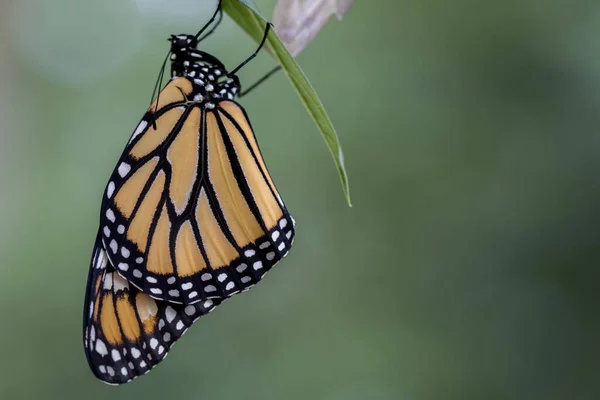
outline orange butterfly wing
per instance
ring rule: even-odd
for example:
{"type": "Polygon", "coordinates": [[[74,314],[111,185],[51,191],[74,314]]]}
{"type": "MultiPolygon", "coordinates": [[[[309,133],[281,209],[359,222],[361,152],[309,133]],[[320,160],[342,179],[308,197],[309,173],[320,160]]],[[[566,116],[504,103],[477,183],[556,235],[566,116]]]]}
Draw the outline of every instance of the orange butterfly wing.
{"type": "Polygon", "coordinates": [[[102,240],[110,261],[127,281],[156,299],[185,304],[191,304],[213,298],[225,298],[247,289],[259,281],[268,270],[286,255],[293,242],[294,221],[287,211],[263,161],[257,142],[244,110],[237,103],[227,100],[219,102],[214,109],[207,110],[188,100],[194,86],[188,78],[176,78],[169,83],[161,95],[158,110],[154,115],[155,105],[151,106],[134,133],[110,179],[103,201],[101,217],[102,240]],[[151,122],[156,116],[156,130],[151,122]]]}
{"type": "Polygon", "coordinates": [[[117,273],[107,257],[98,235],[93,251],[87,288],[84,312],[84,346],[89,365],[95,375],[104,382],[111,384],[120,384],[125,383],[136,377],[146,373],[165,358],[170,348],[187,330],[197,319],[211,311],[220,303],[219,299],[209,300],[186,306],[157,301],[133,287],[117,273]]]}

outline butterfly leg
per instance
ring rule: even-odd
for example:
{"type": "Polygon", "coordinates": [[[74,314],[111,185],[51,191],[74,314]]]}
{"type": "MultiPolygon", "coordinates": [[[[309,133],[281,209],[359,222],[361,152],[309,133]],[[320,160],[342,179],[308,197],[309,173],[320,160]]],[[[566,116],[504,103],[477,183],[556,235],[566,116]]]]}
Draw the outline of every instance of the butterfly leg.
{"type": "Polygon", "coordinates": [[[258,47],[253,54],[252,54],[244,61],[234,69],[226,75],[230,77],[235,74],[243,67],[249,62],[256,57],[256,56],[260,51],[264,45],[265,43],[272,25],[271,23],[267,23],[267,26],[261,42],[258,47]]]}
{"type": "Polygon", "coordinates": [[[219,15],[219,19],[216,25],[205,35],[200,39],[198,40],[199,42],[204,39],[212,33],[213,33],[220,23],[222,19],[222,0],[219,0],[219,2],[216,10],[211,18],[198,32],[195,36],[197,40],[203,32],[214,22],[217,16],[218,15],[219,15]]]}

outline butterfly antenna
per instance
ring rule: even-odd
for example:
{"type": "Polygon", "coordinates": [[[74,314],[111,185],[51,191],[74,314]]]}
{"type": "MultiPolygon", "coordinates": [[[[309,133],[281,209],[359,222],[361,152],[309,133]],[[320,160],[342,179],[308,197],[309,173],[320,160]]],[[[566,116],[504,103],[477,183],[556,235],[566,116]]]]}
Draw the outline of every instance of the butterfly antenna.
{"type": "Polygon", "coordinates": [[[271,23],[267,23],[267,27],[266,27],[264,35],[261,42],[255,52],[251,55],[249,57],[233,70],[227,74],[230,77],[234,75],[243,67],[249,62],[256,57],[264,45],[265,43],[272,25],[271,23]]]}
{"type": "Polygon", "coordinates": [[[219,0],[219,2],[217,8],[211,18],[198,32],[195,36],[197,40],[203,32],[214,22],[217,16],[218,14],[219,16],[219,20],[213,29],[200,39],[198,40],[200,41],[207,37],[209,35],[214,32],[214,31],[221,21],[222,19],[222,0],[219,0]]]}

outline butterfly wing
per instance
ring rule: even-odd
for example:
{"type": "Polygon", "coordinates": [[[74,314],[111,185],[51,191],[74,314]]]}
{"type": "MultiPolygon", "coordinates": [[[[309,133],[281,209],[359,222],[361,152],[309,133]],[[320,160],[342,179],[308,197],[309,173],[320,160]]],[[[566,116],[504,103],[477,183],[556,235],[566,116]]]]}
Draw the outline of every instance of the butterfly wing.
{"type": "Polygon", "coordinates": [[[197,319],[211,311],[220,303],[220,299],[208,300],[187,306],[158,302],[131,286],[117,273],[107,257],[98,233],[93,252],[87,286],[84,313],[84,344],[87,360],[94,374],[101,380],[110,384],[122,384],[146,373],[165,358],[170,348],[187,330],[197,319]]]}
{"type": "Polygon", "coordinates": [[[213,292],[220,297],[226,297],[254,286],[280,260],[289,252],[294,236],[294,221],[286,209],[266,168],[250,125],[243,109],[234,101],[221,101],[215,109],[204,114],[204,141],[205,175],[198,195],[195,199],[195,214],[191,218],[191,224],[205,256],[206,267],[200,276],[199,286],[209,298],[213,292]]]}
{"type": "Polygon", "coordinates": [[[293,240],[294,223],[268,173],[253,132],[244,110],[234,101],[221,101],[214,109],[206,110],[198,103],[187,101],[195,94],[193,82],[186,78],[176,78],[169,83],[160,95],[160,104],[152,105],[133,134],[111,177],[104,196],[101,217],[102,240],[110,261],[127,281],[156,299],[185,304],[191,304],[211,298],[225,298],[248,288],[260,280],[267,271],[288,252],[293,240]]]}

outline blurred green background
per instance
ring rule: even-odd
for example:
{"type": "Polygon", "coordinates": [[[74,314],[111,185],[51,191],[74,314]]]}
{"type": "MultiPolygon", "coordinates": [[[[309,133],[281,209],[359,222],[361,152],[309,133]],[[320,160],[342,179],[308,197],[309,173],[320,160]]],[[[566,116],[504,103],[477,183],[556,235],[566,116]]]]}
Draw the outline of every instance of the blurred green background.
{"type": "MultiPolygon", "coordinates": [[[[148,375],[118,389],[99,383],[88,369],[81,342],[82,304],[102,192],[119,154],[146,107],[171,33],[197,31],[214,7],[214,0],[106,0],[98,3],[75,0],[3,0],[0,11],[0,399],[322,399],[326,400],[517,399],[597,399],[600,395],[599,303],[600,171],[600,4],[596,1],[552,0],[511,0],[478,2],[467,0],[358,1],[342,23],[333,20],[298,59],[328,109],[344,147],[355,208],[347,209],[334,165],[316,129],[285,77],[280,73],[242,101],[251,118],[270,170],[299,226],[294,250],[256,289],[236,297],[196,324],[162,364],[148,375]]],[[[202,47],[234,67],[256,46],[228,19],[202,47]]],[[[265,53],[240,73],[247,86],[275,64],[265,53]]],[[[275,0],[256,1],[266,16],[270,16],[275,0]]]]}

